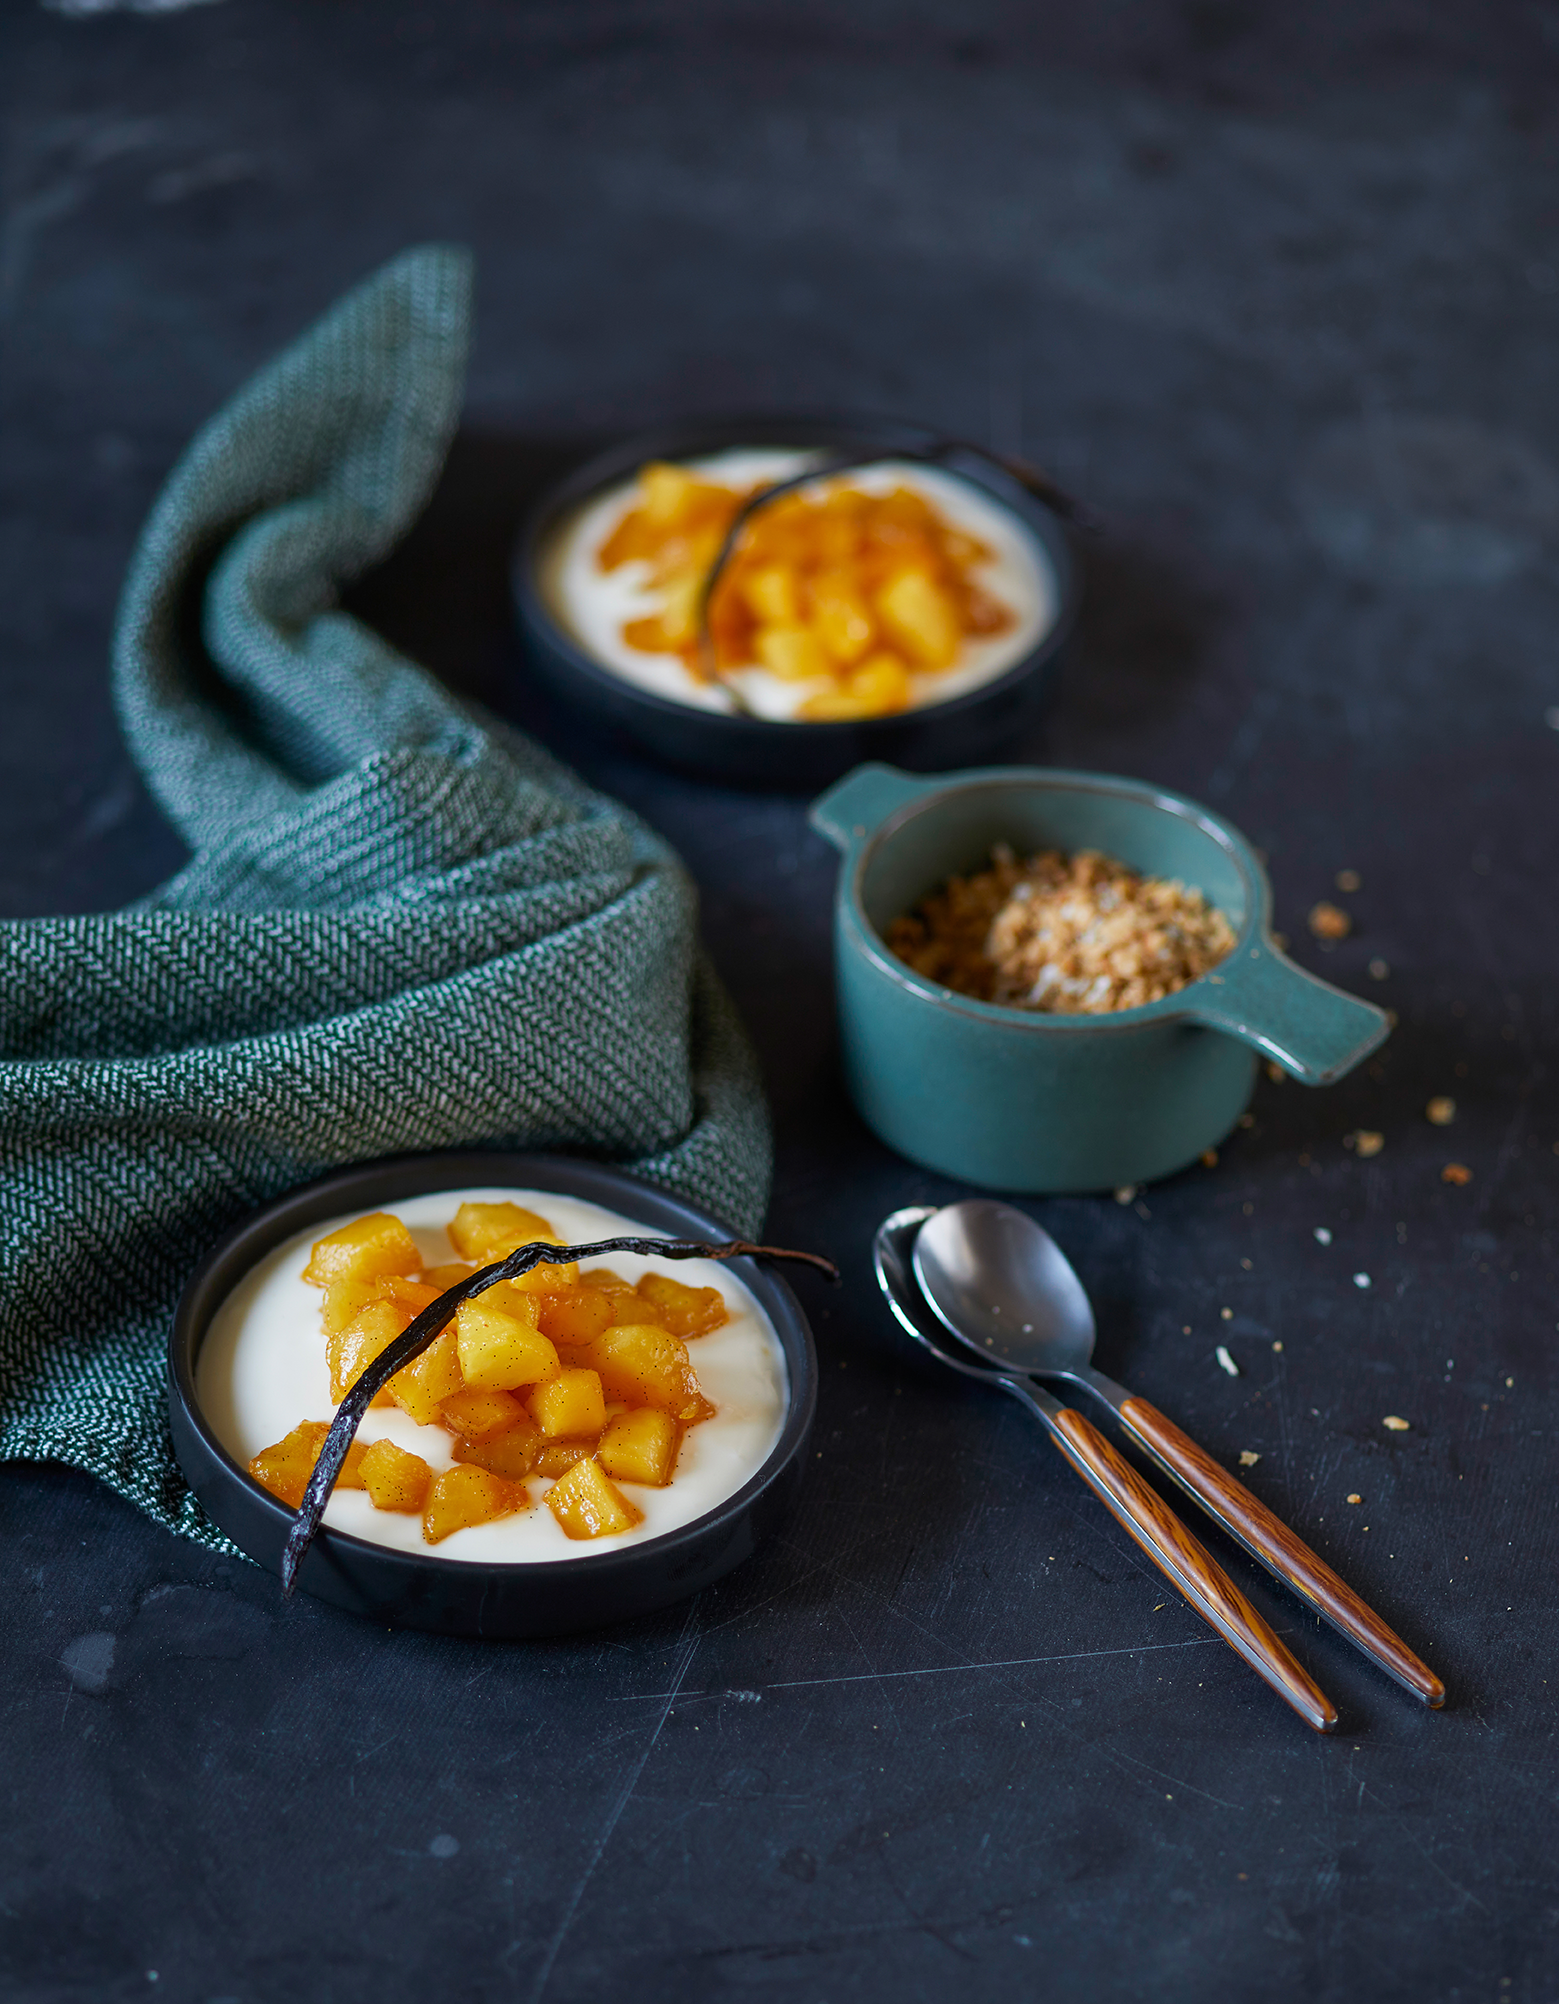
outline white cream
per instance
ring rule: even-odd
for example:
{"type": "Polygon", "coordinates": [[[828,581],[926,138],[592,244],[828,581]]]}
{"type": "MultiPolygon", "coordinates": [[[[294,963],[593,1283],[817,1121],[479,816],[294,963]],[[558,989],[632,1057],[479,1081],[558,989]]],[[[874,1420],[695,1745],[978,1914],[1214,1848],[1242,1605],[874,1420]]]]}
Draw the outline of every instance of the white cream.
{"type": "MultiPolygon", "coordinates": [[[[643,1513],[643,1522],[629,1532],[589,1541],[568,1540],[544,1502],[497,1522],[460,1530],[433,1547],[423,1542],[420,1517],[376,1510],[365,1491],[336,1490],[326,1507],[325,1525],[375,1543],[471,1563],[543,1563],[584,1557],[641,1542],[696,1520],[738,1490],[765,1462],[781,1431],[790,1396],[784,1354],[770,1321],[746,1287],[721,1264],[616,1254],[586,1264],[609,1267],[634,1283],[647,1271],[721,1291],[731,1320],[688,1344],[702,1393],[717,1407],[715,1416],[686,1431],[672,1481],[665,1489],[622,1483],[622,1493],[643,1513]]],[[[268,1255],[236,1287],[215,1315],[198,1359],[196,1396],[222,1447],[242,1466],[305,1420],[330,1420],[334,1411],[320,1319],[321,1293],[300,1278],[314,1241],[365,1213],[361,1209],[318,1223],[268,1255]]],[[[513,1201],[546,1217],[565,1243],[584,1243],[615,1236],[668,1236],[599,1206],[545,1191],[484,1188],[417,1196],[384,1206],[404,1221],[431,1267],[454,1258],[445,1229],[461,1202],[513,1201]]],[[[366,1444],[384,1437],[421,1456],[437,1472],[453,1465],[454,1438],[441,1427],[419,1425],[397,1409],[372,1408],[357,1433],[366,1444]]],[[[528,1477],[532,1499],[541,1498],[551,1483],[528,1477]]]]}
{"type": "MultiPolygon", "coordinates": [[[[1002,634],[964,640],[959,665],[943,672],[911,675],[911,708],[948,701],[994,679],[1030,652],[1054,626],[1060,608],[1057,581],[1046,550],[1019,518],[968,480],[912,461],[882,460],[840,476],[865,491],[882,494],[902,485],[919,493],[954,526],[976,537],[993,553],[990,560],[972,567],[973,580],[1013,610],[1015,624],[1002,634]]],[[[637,499],[637,480],[627,480],[598,494],[564,523],[543,554],[540,583],[552,614],[586,651],[619,676],[659,696],[727,714],[736,708],[726,687],[699,682],[675,654],[651,654],[630,647],[621,636],[624,623],[659,613],[662,599],[649,585],[650,565],[636,560],[604,572],[597,561],[600,549],[637,499]]],[[[691,471],[736,488],[787,479],[819,462],[819,452],[747,448],[685,462],[691,471]]],[[[835,687],[831,681],[787,682],[756,666],[733,671],[731,677],[747,710],[772,721],[800,721],[795,712],[808,697],[835,687]]]]}

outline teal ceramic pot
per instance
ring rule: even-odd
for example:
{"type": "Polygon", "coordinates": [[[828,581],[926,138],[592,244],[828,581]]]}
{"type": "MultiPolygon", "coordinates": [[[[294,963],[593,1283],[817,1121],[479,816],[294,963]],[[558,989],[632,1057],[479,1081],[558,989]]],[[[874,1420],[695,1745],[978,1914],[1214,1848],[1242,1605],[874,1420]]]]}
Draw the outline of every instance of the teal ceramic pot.
{"type": "Polygon", "coordinates": [[[835,911],[838,1005],[847,1086],[862,1117],[889,1146],[918,1163],[973,1185],[1017,1193],[1085,1192],[1148,1182],[1188,1165],[1230,1133],[1249,1100],[1260,1053],[1306,1084],[1328,1085],[1362,1061],[1389,1033],[1385,1012],[1305,973],[1282,955],[1270,935],[1271,886],[1251,846],[1229,823],[1182,796],[1124,778],[1033,768],[988,768],[925,779],[874,763],[859,767],[814,803],[810,818],[843,854],[835,911]],[[982,867],[999,840],[1025,855],[1047,847],[1098,850],[1150,875],[1182,879],[1224,910],[1239,942],[1220,967],[1174,995],[1138,1008],[1091,1016],[1043,1014],[975,1001],[919,976],[889,952],[883,937],[890,923],[951,876],[982,867]]]}

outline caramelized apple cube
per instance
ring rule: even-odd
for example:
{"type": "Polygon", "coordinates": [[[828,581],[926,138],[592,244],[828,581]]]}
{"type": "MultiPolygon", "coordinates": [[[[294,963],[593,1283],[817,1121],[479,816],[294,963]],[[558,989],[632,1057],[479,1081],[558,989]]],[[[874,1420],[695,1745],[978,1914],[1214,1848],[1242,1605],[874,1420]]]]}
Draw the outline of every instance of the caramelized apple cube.
{"type": "Polygon", "coordinates": [[[475,1440],[511,1427],[524,1417],[524,1409],[520,1401],[506,1391],[494,1390],[464,1389],[443,1401],[440,1415],[442,1423],[465,1440],[475,1440]]]}
{"type": "Polygon", "coordinates": [[[362,1481],[373,1505],[381,1510],[406,1514],[420,1513],[424,1508],[433,1476],[432,1468],[419,1456],[404,1450],[387,1438],[373,1442],[367,1449],[360,1465],[362,1481]]]}
{"type": "Polygon", "coordinates": [[[960,630],[955,606],[925,569],[904,569],[897,572],[876,594],[875,607],[889,634],[922,668],[939,669],[950,666],[958,653],[960,630]]]}
{"type": "Polygon", "coordinates": [[[650,1306],[652,1313],[648,1319],[661,1323],[672,1335],[687,1340],[710,1332],[729,1321],[729,1313],[720,1289],[713,1287],[691,1287],[667,1276],[651,1273],[642,1277],[636,1291],[640,1299],[650,1306]]]}
{"type": "Polygon", "coordinates": [[[335,1485],[337,1489],[363,1490],[366,1486],[362,1473],[362,1463],[367,1451],[367,1444],[355,1437],[347,1449],[343,1464],[337,1476],[335,1485]]]}
{"type": "Polygon", "coordinates": [[[535,1298],[538,1303],[537,1323],[543,1334],[557,1345],[578,1345],[588,1343],[614,1320],[613,1299],[599,1289],[577,1286],[559,1294],[535,1298]]]}
{"type": "Polygon", "coordinates": [[[541,1448],[541,1435],[530,1418],[522,1413],[515,1424],[477,1439],[457,1441],[454,1451],[455,1461],[480,1466],[508,1479],[518,1481],[532,1471],[541,1448]]]}
{"type": "Polygon", "coordinates": [[[320,1448],[328,1431],[328,1422],[303,1421],[281,1441],[261,1451],[249,1462],[249,1472],[254,1479],[294,1510],[300,1507],[304,1492],[317,1460],[320,1448]]]}
{"type": "Polygon", "coordinates": [[[484,1295],[460,1304],[456,1319],[459,1365],[466,1384],[478,1389],[505,1390],[541,1383],[558,1375],[558,1355],[552,1343],[530,1324],[500,1309],[488,1307],[484,1295]]]}
{"type": "Polygon", "coordinates": [[[607,1421],[601,1379],[595,1369],[575,1368],[561,1371],[531,1394],[527,1402],[529,1412],[543,1435],[551,1438],[598,1435],[607,1421]]]}
{"type": "Polygon", "coordinates": [[[344,1277],[325,1285],[321,1313],[322,1324],[327,1340],[349,1324],[370,1302],[381,1298],[379,1280],[344,1277]]]}
{"type": "Polygon", "coordinates": [[[668,1412],[684,1424],[696,1424],[715,1410],[702,1397],[683,1342],[658,1324],[615,1325],[595,1340],[587,1352],[607,1395],[635,1406],[652,1405],[668,1412]]]}
{"type": "Polygon", "coordinates": [[[420,1426],[439,1423],[443,1402],[462,1390],[464,1382],[459,1360],[457,1338],[454,1329],[446,1328],[423,1353],[391,1378],[386,1388],[395,1404],[420,1426]]]}
{"type": "Polygon", "coordinates": [[[580,1460],[590,1457],[595,1452],[596,1440],[592,1438],[581,1440],[562,1440],[545,1442],[538,1451],[533,1468],[534,1474],[550,1479],[561,1477],[580,1460]]]}
{"type": "Polygon", "coordinates": [[[770,625],[758,629],[753,644],[756,661],[779,679],[786,681],[802,681],[827,676],[830,666],[828,658],[815,635],[807,627],[770,625]]]}
{"type": "Polygon", "coordinates": [[[821,577],[814,583],[811,594],[811,627],[832,662],[847,666],[857,662],[865,655],[875,639],[877,630],[868,608],[849,575],[821,577]]]}
{"type": "Polygon", "coordinates": [[[634,1284],[609,1267],[582,1268],[579,1278],[579,1285],[593,1289],[613,1298],[634,1293],[634,1284]]]}
{"type": "Polygon", "coordinates": [[[455,1261],[430,1268],[420,1277],[429,1285],[437,1289],[441,1293],[458,1284],[469,1276],[476,1269],[470,1262],[455,1261]]]}
{"type": "Polygon", "coordinates": [[[742,597],[756,619],[768,625],[795,625],[799,617],[795,572],[787,565],[765,565],[749,571],[741,582],[742,597]]]}
{"type": "Polygon", "coordinates": [[[512,1202],[479,1203],[462,1202],[447,1232],[460,1258],[480,1265],[489,1265],[517,1247],[531,1242],[560,1243],[553,1228],[544,1218],[512,1202]]]}
{"type": "Polygon", "coordinates": [[[495,1521],[528,1507],[531,1499],[523,1485],[484,1468],[461,1465],[441,1472],[433,1480],[423,1513],[423,1540],[434,1545],[459,1530],[495,1521]]]}
{"type": "Polygon", "coordinates": [[[598,1444],[597,1457],[607,1474],[618,1480],[663,1487],[670,1481],[678,1446],[678,1426],[668,1413],[658,1408],[640,1408],[616,1413],[608,1422],[598,1444]]]}
{"type": "MultiPolygon", "coordinates": [[[[327,1358],[331,1372],[333,1398],[338,1405],[370,1362],[403,1332],[412,1318],[410,1312],[394,1303],[381,1299],[371,1302],[349,1323],[327,1342],[327,1358]]],[[[381,1389],[370,1403],[374,1406],[385,1406],[392,1403],[388,1389],[381,1389]]]]}
{"type": "Polygon", "coordinates": [[[673,525],[689,511],[697,496],[701,482],[684,468],[668,462],[649,462],[642,468],[639,478],[639,505],[646,519],[655,526],[664,528],[673,525]]]}
{"type": "Polygon", "coordinates": [[[510,1281],[499,1281],[469,1299],[510,1315],[532,1327],[537,1327],[543,1297],[510,1281]]]}
{"type": "Polygon", "coordinates": [[[567,1537],[577,1540],[592,1539],[629,1530],[642,1520],[642,1514],[622,1496],[603,1469],[591,1458],[582,1458],[547,1491],[545,1501],[567,1537]]]}
{"type": "Polygon", "coordinates": [[[417,1273],[423,1261],[407,1228],[397,1217],[386,1213],[372,1213],[315,1242],[302,1277],[306,1282],[323,1287],[343,1278],[368,1279],[417,1273]]]}

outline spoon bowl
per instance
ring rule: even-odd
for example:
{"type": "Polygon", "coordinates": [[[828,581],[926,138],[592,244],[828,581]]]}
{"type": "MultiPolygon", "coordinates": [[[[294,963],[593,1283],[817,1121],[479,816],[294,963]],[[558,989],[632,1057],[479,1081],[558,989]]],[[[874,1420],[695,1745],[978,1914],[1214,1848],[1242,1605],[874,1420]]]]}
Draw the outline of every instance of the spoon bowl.
{"type": "Polygon", "coordinates": [[[916,1236],[913,1253],[914,1275],[937,1318],[956,1340],[1011,1369],[1065,1376],[1086,1371],[1092,1359],[1097,1328],[1089,1299],[1073,1268],[1049,1234],[1023,1212],[997,1201],[976,1199],[944,1207],[928,1217],[916,1236]]]}

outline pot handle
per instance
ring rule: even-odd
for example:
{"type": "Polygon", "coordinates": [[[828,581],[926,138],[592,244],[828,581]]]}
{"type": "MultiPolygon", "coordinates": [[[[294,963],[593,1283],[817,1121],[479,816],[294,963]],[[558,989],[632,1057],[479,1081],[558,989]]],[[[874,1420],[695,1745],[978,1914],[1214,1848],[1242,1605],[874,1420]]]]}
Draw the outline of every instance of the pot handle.
{"type": "Polygon", "coordinates": [[[811,824],[843,852],[867,838],[898,808],[921,793],[946,784],[946,775],[933,779],[915,777],[885,764],[872,762],[858,766],[812,803],[808,814],[811,824]]]}
{"type": "Polygon", "coordinates": [[[1264,936],[1254,945],[1238,949],[1219,969],[1196,984],[1195,1000],[1187,1011],[1192,1019],[1255,1047],[1307,1085],[1328,1085],[1352,1070],[1386,1039],[1392,1023],[1385,1011],[1310,974],[1285,956],[1264,936]]]}

